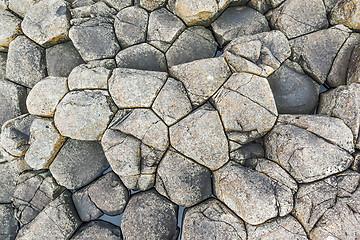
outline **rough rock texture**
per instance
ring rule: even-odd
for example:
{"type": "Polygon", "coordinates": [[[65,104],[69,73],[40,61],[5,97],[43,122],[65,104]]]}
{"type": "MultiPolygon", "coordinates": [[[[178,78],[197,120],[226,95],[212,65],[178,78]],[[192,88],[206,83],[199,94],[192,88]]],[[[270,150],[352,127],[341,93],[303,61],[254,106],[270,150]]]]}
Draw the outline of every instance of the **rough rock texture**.
{"type": "Polygon", "coordinates": [[[17,166],[15,161],[11,161],[13,162],[6,162],[0,163],[0,177],[1,175],[0,182],[0,190],[1,188],[0,197],[0,204],[8,203],[12,203],[12,198],[15,190],[17,179],[19,175],[18,171],[17,170],[17,166]]]}
{"type": "Polygon", "coordinates": [[[231,160],[240,164],[246,166],[248,162],[248,160],[262,158],[266,157],[265,156],[265,151],[263,145],[259,143],[250,143],[242,145],[232,141],[230,141],[230,160],[231,160]],[[232,147],[232,145],[236,145],[236,147],[232,147]]]}
{"type": "Polygon", "coordinates": [[[130,200],[124,212],[122,220],[121,227],[124,238],[128,240],[147,239],[151,240],[164,239],[176,239],[177,211],[179,207],[160,195],[154,190],[150,190],[148,191],[135,194],[130,200]]]}
{"type": "Polygon", "coordinates": [[[340,0],[342,1],[337,1],[336,5],[333,7],[330,13],[330,21],[331,25],[342,24],[350,28],[355,30],[359,30],[360,28],[360,10],[359,1],[357,0],[340,0]]]}
{"type": "Polygon", "coordinates": [[[15,238],[17,231],[17,222],[14,216],[13,209],[11,205],[12,204],[0,204],[0,238],[4,240],[10,240],[15,239],[15,238]]]}
{"type": "Polygon", "coordinates": [[[349,85],[352,83],[360,83],[360,44],[353,49],[350,60],[347,75],[347,79],[346,83],[349,85]]]}
{"type": "Polygon", "coordinates": [[[72,190],[77,189],[86,185],[102,174],[109,166],[103,151],[99,142],[95,141],[81,141],[68,139],[58,153],[49,168],[53,176],[60,185],[72,190]]]}
{"type": "Polygon", "coordinates": [[[8,0],[8,5],[9,9],[13,11],[22,17],[24,17],[27,12],[28,12],[32,5],[40,1],[38,0],[8,0]]]}
{"type": "Polygon", "coordinates": [[[14,38],[20,34],[21,34],[21,20],[9,12],[4,10],[0,9],[0,51],[7,51],[8,48],[10,43],[14,38]]]}
{"type": "Polygon", "coordinates": [[[144,8],[149,11],[154,11],[156,9],[161,7],[165,5],[167,1],[165,0],[137,0],[142,8],[144,8]]]}
{"type": "Polygon", "coordinates": [[[286,0],[249,0],[248,3],[249,6],[255,9],[261,13],[263,14],[267,12],[269,10],[277,7],[286,0]]]}
{"type": "Polygon", "coordinates": [[[74,205],[80,218],[83,222],[88,222],[97,219],[102,216],[103,216],[103,213],[95,204],[90,198],[88,191],[88,187],[84,187],[84,188],[77,190],[72,196],[72,200],[73,198],[74,205]]]}
{"type": "Polygon", "coordinates": [[[111,70],[101,66],[102,67],[92,67],[91,64],[83,64],[74,68],[71,72],[68,78],[68,86],[71,91],[75,90],[86,89],[102,89],[106,90],[108,87],[108,80],[111,74],[111,70]]]}
{"type": "Polygon", "coordinates": [[[116,240],[121,239],[121,233],[120,228],[114,225],[107,222],[101,221],[93,221],[91,222],[86,224],[80,227],[72,237],[71,240],[80,240],[97,239],[116,240]]]}

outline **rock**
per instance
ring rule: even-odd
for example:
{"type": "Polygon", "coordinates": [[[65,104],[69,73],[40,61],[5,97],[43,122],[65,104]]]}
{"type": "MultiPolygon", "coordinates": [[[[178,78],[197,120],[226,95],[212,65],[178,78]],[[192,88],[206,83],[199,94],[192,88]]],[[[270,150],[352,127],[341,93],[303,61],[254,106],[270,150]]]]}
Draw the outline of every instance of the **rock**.
{"type": "Polygon", "coordinates": [[[342,120],[326,116],[316,115],[281,115],[276,125],[273,129],[265,138],[266,157],[280,164],[286,170],[300,183],[306,183],[322,179],[333,174],[346,170],[351,164],[354,158],[349,154],[354,151],[351,130],[346,126],[342,120]]]}
{"type": "Polygon", "coordinates": [[[334,25],[338,24],[342,24],[354,30],[359,30],[360,28],[360,8],[359,4],[360,2],[357,0],[352,1],[346,0],[340,0],[342,1],[337,1],[336,5],[333,8],[330,13],[329,18],[331,24],[334,25]]]}
{"type": "Polygon", "coordinates": [[[32,123],[30,129],[30,135],[29,148],[26,153],[24,158],[27,164],[32,168],[36,170],[47,168],[55,157],[59,150],[62,146],[65,141],[65,137],[61,136],[55,127],[52,119],[42,118],[36,118],[32,123]]]}
{"type": "Polygon", "coordinates": [[[237,74],[233,74],[230,78],[218,91],[213,98],[216,107],[219,111],[221,117],[227,134],[230,139],[241,144],[247,143],[266,134],[274,125],[278,115],[273,95],[268,82],[266,79],[258,76],[247,73],[241,73],[237,74]]]}
{"type": "Polygon", "coordinates": [[[306,1],[296,0],[289,0],[274,10],[270,12],[269,16],[270,18],[270,24],[273,29],[281,30],[289,39],[295,38],[328,27],[328,23],[326,11],[323,0],[306,1]]]}
{"type": "Polygon", "coordinates": [[[104,67],[105,68],[111,70],[115,68],[116,68],[116,63],[115,59],[104,59],[100,60],[94,60],[87,63],[86,66],[90,68],[104,67]]]}
{"type": "Polygon", "coordinates": [[[8,48],[11,41],[16,38],[16,37],[22,33],[21,28],[21,20],[9,12],[4,10],[0,9],[0,51],[7,51],[8,48]]]}
{"type": "Polygon", "coordinates": [[[353,50],[351,56],[348,69],[347,76],[347,84],[349,85],[352,83],[360,83],[360,45],[357,45],[353,50]]]}
{"type": "Polygon", "coordinates": [[[212,35],[211,31],[203,27],[198,26],[196,27],[191,27],[182,32],[178,38],[174,42],[171,46],[166,53],[166,57],[168,66],[170,67],[184,63],[190,62],[201,59],[214,57],[217,49],[217,43],[212,35]]]}
{"type": "Polygon", "coordinates": [[[165,152],[169,144],[168,135],[168,127],[149,109],[134,109],[129,111],[125,110],[119,111],[120,115],[114,118],[116,120],[105,133],[101,141],[106,157],[115,173],[117,174],[128,189],[137,190],[137,189],[144,190],[151,188],[154,184],[157,166],[165,152]]]}
{"type": "Polygon", "coordinates": [[[64,190],[64,188],[58,185],[55,180],[52,176],[49,171],[30,171],[24,173],[20,175],[18,179],[16,188],[12,199],[15,210],[16,217],[19,221],[21,226],[25,225],[31,222],[48,204],[59,196],[64,190]]]}
{"type": "Polygon", "coordinates": [[[185,116],[192,110],[192,106],[186,90],[182,83],[172,78],[168,78],[165,84],[160,91],[157,96],[153,103],[152,108],[157,115],[162,118],[163,121],[168,125],[172,125],[184,116],[185,116]]]}
{"type": "Polygon", "coordinates": [[[8,0],[0,0],[0,9],[4,9],[4,10],[8,9],[8,0]]]}
{"type": "Polygon", "coordinates": [[[123,108],[150,107],[154,101],[160,90],[163,86],[167,78],[167,73],[162,72],[148,71],[122,68],[118,68],[113,71],[112,77],[109,80],[109,91],[115,103],[119,108],[123,108]]]}
{"type": "Polygon", "coordinates": [[[148,15],[147,11],[141,8],[136,6],[126,8],[122,9],[116,16],[115,20],[114,25],[116,36],[122,48],[126,48],[130,46],[145,42],[146,38],[146,34],[148,22],[148,15]]]}
{"type": "Polygon", "coordinates": [[[293,60],[298,62],[309,75],[319,83],[322,84],[325,82],[333,62],[341,47],[346,40],[349,36],[349,30],[343,26],[339,25],[328,29],[322,30],[299,37],[290,41],[291,46],[293,54],[293,60]]]}
{"type": "Polygon", "coordinates": [[[303,240],[307,240],[308,238],[302,226],[295,218],[289,215],[288,216],[281,218],[276,219],[258,226],[247,225],[246,228],[248,232],[248,240],[265,239],[272,239],[283,240],[290,239],[303,240]]]}
{"type": "Polygon", "coordinates": [[[99,142],[95,141],[81,141],[70,139],[68,139],[58,153],[49,168],[53,176],[59,184],[71,190],[78,189],[86,185],[102,174],[109,166],[103,151],[99,142]]]}
{"type": "Polygon", "coordinates": [[[9,8],[11,10],[23,18],[25,15],[29,10],[32,6],[38,2],[40,1],[38,0],[8,0],[9,8]]]}
{"type": "Polygon", "coordinates": [[[24,239],[28,240],[43,239],[69,239],[79,226],[80,226],[81,222],[77,214],[71,199],[71,193],[68,191],[64,191],[62,194],[45,207],[33,221],[21,228],[16,238],[20,240],[24,239]]]}
{"type": "Polygon", "coordinates": [[[222,203],[216,199],[210,199],[198,205],[191,208],[186,209],[183,220],[181,238],[182,240],[189,239],[226,239],[241,240],[246,239],[247,234],[245,228],[243,221],[222,203]]]}
{"type": "Polygon", "coordinates": [[[19,36],[10,43],[9,47],[6,70],[6,78],[14,82],[27,87],[32,87],[38,82],[46,76],[46,70],[45,53],[44,49],[39,46],[26,37],[24,36],[19,36]]]}
{"type": "Polygon", "coordinates": [[[217,40],[220,45],[223,46],[227,44],[232,40],[238,37],[245,35],[252,35],[257,33],[270,31],[267,20],[264,16],[255,10],[251,8],[243,6],[237,7],[231,7],[226,9],[211,25],[217,40]]]}
{"type": "MultiPolygon", "coordinates": [[[[234,149],[230,148],[230,160],[231,160],[245,166],[247,166],[247,164],[248,160],[260,158],[264,158],[265,156],[265,151],[263,145],[258,143],[247,143],[249,144],[240,145],[240,147],[234,149]]],[[[235,142],[230,141],[230,145],[232,143],[237,143],[235,142]]]]}
{"type": "Polygon", "coordinates": [[[70,27],[70,20],[69,3],[63,0],[49,0],[47,1],[40,1],[32,6],[26,14],[21,24],[22,29],[25,35],[27,36],[35,42],[44,47],[48,47],[56,44],[67,39],[68,39],[68,34],[70,27]]]}
{"type": "Polygon", "coordinates": [[[107,91],[101,90],[85,90],[83,91],[77,91],[69,92],[60,102],[57,107],[54,117],[55,125],[61,134],[61,135],[75,139],[82,140],[99,140],[116,111],[116,108],[111,99],[107,91]]]}
{"type": "Polygon", "coordinates": [[[14,216],[13,209],[11,205],[12,204],[0,204],[0,238],[4,240],[10,240],[15,239],[15,238],[17,231],[17,222],[14,216]]]}
{"type": "Polygon", "coordinates": [[[32,88],[27,97],[26,102],[27,108],[30,114],[45,117],[51,117],[54,115],[56,107],[60,101],[68,92],[67,79],[62,77],[47,77],[39,82],[32,88]]]}
{"type": "Polygon", "coordinates": [[[161,194],[180,206],[190,207],[196,205],[212,195],[211,176],[211,171],[205,167],[200,165],[181,155],[170,148],[170,149],[158,165],[156,179],[156,190],[161,194]]]}
{"type": "Polygon", "coordinates": [[[114,240],[121,239],[121,233],[120,228],[110,223],[102,221],[93,221],[88,223],[87,223],[78,229],[74,235],[71,239],[72,240],[80,240],[97,239],[101,239],[114,240]]]}
{"type": "Polygon", "coordinates": [[[153,11],[159,8],[164,6],[165,5],[167,1],[165,0],[138,0],[141,7],[149,11],[153,11]]]}
{"type": "Polygon", "coordinates": [[[0,197],[0,204],[11,203],[12,199],[15,189],[17,183],[17,179],[19,174],[17,170],[17,166],[15,161],[10,161],[12,162],[8,162],[0,163],[0,176],[1,174],[0,183],[0,190],[1,188],[0,197]]]}
{"type": "Polygon", "coordinates": [[[103,216],[103,213],[95,204],[90,198],[88,191],[88,186],[85,187],[76,191],[72,196],[73,202],[78,214],[79,214],[80,219],[84,222],[88,222],[97,219],[102,216],[103,216]]]}
{"type": "Polygon", "coordinates": [[[71,71],[77,66],[84,63],[84,62],[80,55],[72,43],[73,42],[68,42],[64,43],[58,44],[50,48],[46,49],[46,53],[47,71],[49,76],[64,77],[68,77],[71,71]]]}
{"type": "Polygon", "coordinates": [[[243,36],[235,39],[226,46],[223,55],[233,72],[245,72],[250,73],[264,77],[268,76],[280,67],[280,65],[291,55],[291,50],[286,36],[280,31],[274,30],[276,31],[265,32],[253,35],[243,36]]]}
{"type": "Polygon", "coordinates": [[[70,38],[83,59],[87,61],[97,60],[107,58],[114,58],[120,49],[120,47],[117,41],[112,24],[95,19],[83,23],[78,26],[74,26],[70,28],[69,35],[70,38]]]}
{"type": "Polygon", "coordinates": [[[248,5],[258,11],[263,14],[267,12],[271,9],[274,8],[278,7],[279,5],[285,1],[285,0],[249,0],[248,3],[248,5]]]}
{"type": "Polygon", "coordinates": [[[132,196],[124,212],[121,224],[121,228],[123,233],[124,238],[128,240],[143,239],[155,240],[156,239],[176,239],[177,217],[178,206],[172,203],[168,200],[160,195],[154,190],[149,190],[149,191],[138,193],[132,196]]]}
{"type": "Polygon", "coordinates": [[[338,1],[339,0],[324,0],[324,3],[327,13],[330,13],[331,11],[334,7],[338,1]]]}
{"type": "MultiPolygon", "coordinates": [[[[178,36],[184,31],[186,27],[184,23],[180,19],[164,8],[159,9],[150,13],[147,34],[147,39],[148,43],[152,45],[165,53],[178,36]]],[[[144,0],[150,2],[158,2],[154,1],[144,0]]]]}
{"type": "Polygon", "coordinates": [[[212,170],[216,170],[225,164],[229,160],[228,151],[228,142],[225,134],[223,128],[219,114],[211,105],[203,105],[177,123],[170,127],[170,137],[171,145],[179,152],[212,170]]]}
{"type": "Polygon", "coordinates": [[[70,10],[71,12],[72,18],[78,18],[78,19],[90,17],[89,18],[99,17],[112,18],[118,13],[115,9],[111,8],[108,6],[103,2],[98,2],[96,3],[92,3],[92,4],[80,7],[74,8],[70,10]]]}
{"type": "Polygon", "coordinates": [[[95,0],[96,2],[101,1],[105,3],[109,6],[117,10],[118,11],[122,10],[124,8],[128,7],[132,5],[132,0],[120,0],[122,1],[116,0],[95,0]]]}
{"type": "Polygon", "coordinates": [[[231,75],[231,71],[223,57],[214,58],[199,60],[192,62],[178,65],[171,67],[169,71],[172,76],[177,79],[181,81],[184,85],[189,95],[190,99],[194,105],[199,105],[208,100],[223,84],[231,75]]]}
{"type": "Polygon", "coordinates": [[[167,66],[165,56],[163,53],[154,47],[147,43],[143,43],[138,45],[132,46],[121,51],[116,55],[116,63],[119,68],[126,68],[143,70],[152,71],[158,71],[167,72],[167,66]]]}
{"type": "Polygon", "coordinates": [[[312,114],[314,110],[318,103],[319,93],[316,82],[302,71],[301,67],[294,62],[286,61],[280,68],[267,78],[274,96],[274,97],[278,112],[281,114],[287,113],[290,114],[312,114]],[[298,65],[293,67],[292,64],[298,65]]]}
{"type": "Polygon", "coordinates": [[[92,64],[83,64],[74,68],[71,72],[68,78],[68,86],[71,91],[75,90],[88,89],[102,89],[106,90],[108,87],[108,78],[109,80],[111,74],[111,70],[101,66],[102,67],[97,67],[89,66],[92,64]]]}

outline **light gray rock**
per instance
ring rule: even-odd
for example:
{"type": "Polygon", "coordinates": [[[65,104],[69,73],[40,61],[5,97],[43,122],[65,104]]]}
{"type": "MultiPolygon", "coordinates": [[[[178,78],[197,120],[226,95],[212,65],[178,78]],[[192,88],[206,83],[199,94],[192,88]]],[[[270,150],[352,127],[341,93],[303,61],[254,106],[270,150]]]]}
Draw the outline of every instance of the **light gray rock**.
{"type": "Polygon", "coordinates": [[[337,3],[339,0],[324,0],[324,3],[327,13],[330,13],[331,11],[337,3]]]}
{"type": "Polygon", "coordinates": [[[103,215],[103,213],[95,204],[90,198],[88,191],[88,186],[78,190],[72,195],[72,200],[73,198],[74,205],[80,218],[83,222],[88,222],[97,219],[103,215]]]}
{"type": "Polygon", "coordinates": [[[346,83],[349,85],[352,83],[360,83],[360,45],[356,45],[358,46],[354,47],[352,52],[351,56],[347,73],[347,79],[346,83]]]}
{"type": "Polygon", "coordinates": [[[120,228],[110,223],[102,221],[93,221],[91,222],[86,224],[79,228],[76,232],[71,238],[71,240],[80,240],[97,239],[116,240],[121,239],[121,233],[120,228]]]}
{"type": "Polygon", "coordinates": [[[0,204],[0,238],[4,240],[10,240],[15,239],[15,238],[17,231],[17,222],[14,216],[13,209],[11,205],[12,204],[0,204]]]}
{"type": "Polygon", "coordinates": [[[154,10],[164,6],[167,2],[166,0],[136,0],[138,1],[140,6],[145,9],[149,11],[154,11],[154,10]]]}
{"type": "Polygon", "coordinates": [[[91,64],[83,64],[74,68],[71,72],[67,80],[68,86],[71,91],[75,90],[86,89],[102,89],[106,90],[108,87],[108,80],[111,74],[111,70],[104,67],[92,67],[91,64]]]}
{"type": "Polygon", "coordinates": [[[15,38],[22,33],[21,28],[21,20],[14,15],[12,14],[8,11],[0,9],[0,51],[7,51],[10,43],[15,38]]]}
{"type": "Polygon", "coordinates": [[[17,177],[18,179],[19,174],[17,170],[17,166],[16,161],[12,161],[10,162],[6,162],[0,163],[0,176],[1,174],[0,183],[0,190],[1,188],[0,197],[0,204],[10,203],[12,202],[12,198],[14,193],[17,182],[17,177]]]}
{"type": "Polygon", "coordinates": [[[267,12],[268,12],[268,10],[278,7],[279,5],[285,1],[286,0],[249,0],[248,5],[258,11],[263,14],[267,12]]]}
{"type": "Polygon", "coordinates": [[[32,87],[38,82],[46,76],[46,71],[45,50],[33,42],[25,36],[19,36],[10,43],[9,48],[6,69],[6,78],[14,82],[27,87],[32,87]]]}
{"type": "Polygon", "coordinates": [[[101,60],[94,60],[87,63],[86,66],[88,66],[90,68],[104,67],[105,68],[111,70],[115,68],[116,68],[116,63],[115,59],[103,59],[101,60]]]}
{"type": "Polygon", "coordinates": [[[99,142],[95,141],[81,141],[70,139],[68,139],[58,153],[49,168],[53,176],[60,185],[64,186],[68,189],[72,190],[80,188],[86,185],[102,174],[109,166],[103,151],[99,142]]]}
{"type": "Polygon", "coordinates": [[[4,9],[4,10],[8,9],[8,1],[10,0],[0,0],[0,9],[4,9]]]}
{"type": "Polygon", "coordinates": [[[228,149],[228,142],[218,113],[210,104],[202,106],[177,123],[170,127],[170,140],[171,144],[175,149],[189,158],[213,170],[217,169],[224,165],[229,160],[228,149]]]}
{"type": "Polygon", "coordinates": [[[128,240],[146,239],[151,240],[158,240],[175,239],[177,230],[177,216],[178,206],[172,203],[168,200],[160,195],[154,190],[149,190],[149,191],[138,193],[132,196],[124,212],[121,224],[121,227],[124,238],[128,240]]]}
{"type": "Polygon", "coordinates": [[[103,2],[99,2],[80,7],[74,8],[70,10],[71,12],[72,18],[85,18],[89,17],[91,18],[98,17],[102,17],[113,18],[117,13],[116,9],[111,8],[103,2]]]}
{"type": "Polygon", "coordinates": [[[38,0],[8,0],[8,4],[9,9],[16,13],[17,14],[22,17],[24,17],[27,12],[28,12],[32,5],[33,5],[40,1],[38,0]]]}
{"type": "Polygon", "coordinates": [[[360,8],[359,6],[360,2],[357,0],[350,1],[344,0],[340,1],[337,1],[336,5],[333,7],[330,13],[329,18],[331,24],[334,25],[338,24],[342,24],[354,30],[359,30],[360,28],[360,8]]]}
{"type": "Polygon", "coordinates": [[[122,10],[122,9],[132,5],[132,0],[119,0],[121,1],[117,0],[95,0],[96,2],[101,1],[105,3],[109,6],[117,10],[118,11],[122,10]]]}

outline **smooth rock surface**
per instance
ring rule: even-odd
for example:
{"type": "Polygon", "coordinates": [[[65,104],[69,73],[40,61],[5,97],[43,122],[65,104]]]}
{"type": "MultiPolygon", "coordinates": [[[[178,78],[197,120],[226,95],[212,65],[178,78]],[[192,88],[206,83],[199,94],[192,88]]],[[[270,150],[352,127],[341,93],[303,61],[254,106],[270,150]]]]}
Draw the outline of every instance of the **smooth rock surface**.
{"type": "Polygon", "coordinates": [[[88,186],[85,187],[78,190],[72,195],[72,200],[73,198],[74,205],[80,218],[83,222],[89,222],[93,220],[95,220],[104,215],[103,214],[103,213],[95,204],[90,198],[88,191],[88,186]]]}
{"type": "Polygon", "coordinates": [[[92,64],[83,64],[74,68],[71,72],[67,80],[68,86],[71,91],[75,90],[88,89],[102,89],[106,90],[108,87],[108,80],[111,74],[111,70],[101,66],[97,67],[90,66],[92,64]]]}

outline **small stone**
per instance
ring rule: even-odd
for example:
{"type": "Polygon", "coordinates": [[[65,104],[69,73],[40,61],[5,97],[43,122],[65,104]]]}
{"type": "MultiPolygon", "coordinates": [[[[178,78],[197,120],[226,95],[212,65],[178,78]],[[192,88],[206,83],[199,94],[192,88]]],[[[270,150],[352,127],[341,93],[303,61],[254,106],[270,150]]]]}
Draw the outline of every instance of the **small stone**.
{"type": "Polygon", "coordinates": [[[331,11],[329,17],[331,25],[342,24],[354,30],[359,30],[360,28],[360,5],[359,7],[360,2],[357,0],[351,0],[353,1],[345,0],[340,0],[342,1],[338,1],[331,11]]]}
{"type": "Polygon", "coordinates": [[[67,78],[57,77],[47,77],[39,82],[32,88],[27,97],[26,102],[27,108],[30,114],[45,117],[51,117],[54,115],[56,107],[60,101],[65,95],[68,91],[67,82],[67,78]]]}
{"type": "Polygon", "coordinates": [[[75,90],[88,89],[102,89],[106,90],[108,87],[108,78],[109,80],[111,74],[111,70],[101,66],[102,67],[92,67],[91,64],[83,64],[74,68],[71,72],[68,78],[68,86],[71,91],[75,90]]]}
{"type": "Polygon", "coordinates": [[[8,162],[0,163],[0,177],[1,175],[0,182],[0,190],[1,188],[0,197],[0,204],[8,203],[12,203],[12,198],[16,187],[17,181],[19,174],[17,170],[17,168],[16,161],[10,161],[12,162],[8,162]]]}
{"type": "Polygon", "coordinates": [[[159,8],[164,6],[165,5],[167,1],[165,0],[137,0],[140,2],[140,6],[145,9],[149,11],[153,11],[159,8]]]}
{"type": "Polygon", "coordinates": [[[58,153],[49,168],[53,176],[59,184],[71,190],[77,189],[86,185],[102,174],[109,166],[103,151],[99,142],[95,141],[81,141],[70,139],[68,139],[58,153]]]}
{"type": "Polygon", "coordinates": [[[82,240],[97,239],[116,240],[121,239],[121,233],[120,228],[110,223],[102,221],[94,221],[87,223],[78,229],[75,234],[71,238],[71,240],[82,240]]]}
{"type": "Polygon", "coordinates": [[[138,193],[132,196],[132,197],[127,205],[122,218],[121,227],[124,238],[128,240],[157,239],[175,239],[177,230],[177,218],[178,206],[172,203],[168,200],[160,195],[154,190],[149,190],[149,191],[138,193]]]}
{"type": "Polygon", "coordinates": [[[360,45],[357,45],[353,50],[351,56],[348,69],[347,76],[347,84],[349,85],[352,83],[360,83],[360,45]]]}
{"type": "Polygon", "coordinates": [[[268,10],[278,7],[279,5],[285,1],[285,0],[249,0],[248,3],[249,7],[251,7],[263,14],[267,12],[268,12],[268,10]]]}
{"type": "Polygon", "coordinates": [[[30,10],[32,6],[38,2],[40,1],[38,0],[8,0],[9,2],[9,9],[18,14],[19,16],[24,17],[26,13],[30,10]]]}
{"type": "Polygon", "coordinates": [[[21,34],[21,20],[9,12],[4,10],[0,9],[0,51],[7,51],[8,48],[11,41],[21,34]]]}
{"type": "Polygon", "coordinates": [[[76,191],[72,196],[73,202],[78,214],[79,214],[80,219],[84,222],[88,222],[97,219],[102,216],[103,216],[103,213],[95,204],[90,198],[88,191],[88,186],[83,188],[76,191]]]}
{"type": "Polygon", "coordinates": [[[17,232],[17,222],[14,216],[13,209],[11,205],[12,204],[0,204],[0,238],[4,240],[10,240],[15,239],[17,232]]]}

